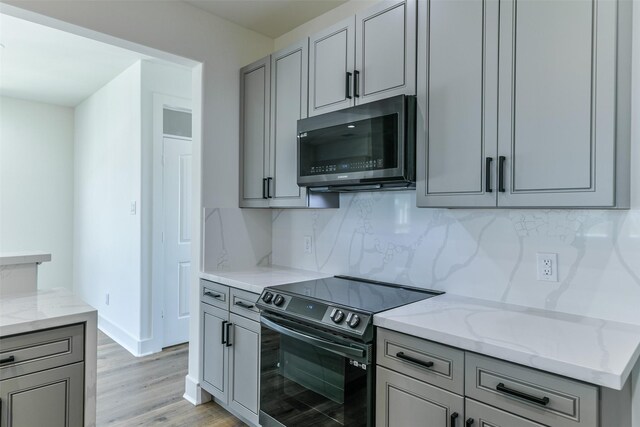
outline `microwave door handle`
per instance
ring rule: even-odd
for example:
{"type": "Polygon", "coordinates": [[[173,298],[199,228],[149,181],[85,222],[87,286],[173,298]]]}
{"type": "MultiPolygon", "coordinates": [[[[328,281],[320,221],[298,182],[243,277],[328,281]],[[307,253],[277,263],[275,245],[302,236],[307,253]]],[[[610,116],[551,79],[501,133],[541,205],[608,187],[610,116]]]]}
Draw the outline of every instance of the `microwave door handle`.
{"type": "Polygon", "coordinates": [[[363,349],[359,349],[335,343],[311,336],[302,333],[282,326],[262,316],[260,322],[267,327],[279,333],[317,347],[321,348],[344,357],[363,357],[365,353],[363,349]]]}

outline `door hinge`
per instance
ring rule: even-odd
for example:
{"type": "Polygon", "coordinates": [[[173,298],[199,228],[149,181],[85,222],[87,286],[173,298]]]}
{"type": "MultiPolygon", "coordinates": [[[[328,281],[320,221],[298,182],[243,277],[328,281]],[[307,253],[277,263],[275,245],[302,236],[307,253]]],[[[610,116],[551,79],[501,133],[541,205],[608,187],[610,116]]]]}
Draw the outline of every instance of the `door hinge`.
{"type": "Polygon", "coordinates": [[[162,163],[163,167],[165,165],[165,161],[166,157],[165,155],[162,155],[162,163]]]}
{"type": "Polygon", "coordinates": [[[161,318],[164,319],[165,315],[164,314],[164,310],[161,310],[161,318]]]}
{"type": "Polygon", "coordinates": [[[165,233],[163,232],[161,232],[161,242],[164,243],[165,233]]]}

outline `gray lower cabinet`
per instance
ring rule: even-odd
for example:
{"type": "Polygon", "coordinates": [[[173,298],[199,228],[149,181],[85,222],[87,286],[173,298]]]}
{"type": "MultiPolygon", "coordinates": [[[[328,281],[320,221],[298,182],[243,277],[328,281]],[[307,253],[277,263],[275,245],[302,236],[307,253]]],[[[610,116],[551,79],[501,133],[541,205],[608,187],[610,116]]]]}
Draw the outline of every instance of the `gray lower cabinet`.
{"type": "Polygon", "coordinates": [[[231,346],[229,371],[231,379],[230,383],[229,406],[249,420],[257,420],[259,405],[259,369],[260,323],[232,313],[229,318],[232,325],[230,334],[231,346]]]}
{"type": "Polygon", "coordinates": [[[622,0],[563,0],[542,2],[537,0],[463,1],[429,0],[418,4],[418,108],[419,112],[417,204],[421,207],[576,207],[629,208],[631,32],[630,13],[631,2],[622,0]]]}
{"type": "Polygon", "coordinates": [[[260,333],[259,312],[255,305],[259,295],[201,279],[201,308],[202,330],[201,342],[203,350],[201,386],[227,409],[251,424],[258,425],[259,399],[259,375],[260,333]]]}
{"type": "Polygon", "coordinates": [[[203,353],[203,387],[212,395],[224,403],[228,403],[227,393],[229,381],[228,363],[229,355],[228,347],[224,343],[225,328],[229,316],[228,311],[202,303],[201,306],[202,315],[203,353]]]}
{"type": "Polygon", "coordinates": [[[540,424],[517,416],[501,410],[475,401],[471,399],[465,399],[466,420],[467,425],[482,427],[546,427],[546,425],[540,424]],[[472,420],[472,424],[467,424],[472,420]]]}
{"type": "Polygon", "coordinates": [[[84,362],[74,364],[0,381],[1,416],[0,421],[0,427],[78,427],[83,425],[84,399],[84,362]]]}
{"type": "Polygon", "coordinates": [[[439,427],[449,427],[462,426],[464,418],[464,401],[463,397],[382,367],[378,366],[376,372],[376,426],[381,427],[412,426],[439,427]]]}
{"type": "Polygon", "coordinates": [[[444,427],[480,426],[487,427],[607,427],[612,426],[627,427],[631,410],[629,385],[620,392],[603,393],[599,387],[542,371],[385,329],[377,328],[376,424],[380,427],[411,426],[444,427]]]}

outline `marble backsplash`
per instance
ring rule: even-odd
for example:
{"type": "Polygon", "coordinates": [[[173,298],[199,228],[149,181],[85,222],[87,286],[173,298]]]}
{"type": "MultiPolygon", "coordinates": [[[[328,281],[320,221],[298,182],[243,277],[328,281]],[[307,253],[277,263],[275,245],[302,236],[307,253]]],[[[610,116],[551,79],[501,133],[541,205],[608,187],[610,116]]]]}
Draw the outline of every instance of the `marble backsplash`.
{"type": "Polygon", "coordinates": [[[342,194],[340,209],[322,210],[277,210],[272,212],[272,264],[330,273],[346,274],[434,289],[479,298],[632,323],[640,324],[640,210],[613,211],[597,210],[472,210],[420,209],[415,207],[415,192],[342,194]],[[536,256],[538,252],[558,253],[558,282],[536,281],[536,256]],[[311,254],[304,252],[304,236],[313,236],[313,250],[311,254]]]}

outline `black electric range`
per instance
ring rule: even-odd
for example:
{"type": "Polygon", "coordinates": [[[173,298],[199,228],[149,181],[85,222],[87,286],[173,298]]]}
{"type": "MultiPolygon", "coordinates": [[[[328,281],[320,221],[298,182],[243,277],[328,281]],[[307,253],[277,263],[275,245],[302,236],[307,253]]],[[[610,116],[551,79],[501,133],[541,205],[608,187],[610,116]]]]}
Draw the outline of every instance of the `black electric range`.
{"type": "Polygon", "coordinates": [[[326,278],[280,285],[265,288],[257,304],[262,311],[268,312],[328,331],[345,335],[363,342],[370,342],[373,338],[373,315],[385,311],[442,294],[441,292],[346,276],[336,276],[326,278]]]}
{"type": "Polygon", "coordinates": [[[373,427],[375,423],[375,350],[373,316],[377,313],[439,295],[440,292],[344,276],[326,278],[264,288],[257,305],[261,310],[260,407],[259,421],[263,427],[291,427],[305,425],[317,427],[373,427]]]}

